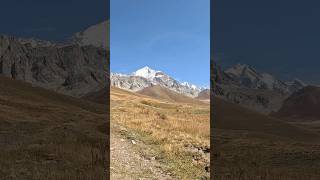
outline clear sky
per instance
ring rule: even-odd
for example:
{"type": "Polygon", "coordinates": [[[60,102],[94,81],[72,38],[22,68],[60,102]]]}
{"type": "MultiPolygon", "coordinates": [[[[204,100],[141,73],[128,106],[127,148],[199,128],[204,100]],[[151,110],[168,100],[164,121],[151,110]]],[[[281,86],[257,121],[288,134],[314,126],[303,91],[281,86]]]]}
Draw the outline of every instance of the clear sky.
{"type": "Polygon", "coordinates": [[[229,66],[236,63],[245,63],[253,66],[262,71],[270,72],[283,79],[299,78],[308,83],[315,84],[320,84],[320,55],[319,50],[320,34],[320,1],[313,0],[309,1],[287,0],[270,0],[266,1],[248,0],[218,0],[214,0],[212,6],[212,36],[214,55],[216,61],[223,66],[229,66]]]}
{"type": "Polygon", "coordinates": [[[62,41],[71,36],[75,33],[83,30],[89,26],[103,21],[107,19],[109,15],[109,0],[8,0],[4,1],[1,1],[0,12],[0,21],[1,23],[0,34],[12,35],[22,37],[34,37],[41,39],[56,41],[62,41]]]}
{"type": "Polygon", "coordinates": [[[170,75],[180,81],[187,81],[200,86],[209,86],[210,69],[209,65],[210,59],[210,0],[111,0],[110,19],[111,28],[110,32],[111,58],[111,72],[130,73],[144,66],[148,66],[156,70],[160,70],[170,75]]]}

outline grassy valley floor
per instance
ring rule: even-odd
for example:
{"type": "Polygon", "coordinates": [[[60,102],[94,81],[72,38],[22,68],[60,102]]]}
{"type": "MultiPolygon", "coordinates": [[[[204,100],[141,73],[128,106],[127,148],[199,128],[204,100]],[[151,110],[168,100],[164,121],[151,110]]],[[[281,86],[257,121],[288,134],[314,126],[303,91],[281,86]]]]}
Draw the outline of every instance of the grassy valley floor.
{"type": "Polygon", "coordinates": [[[122,177],[125,171],[125,177],[130,177],[134,179],[155,177],[154,179],[164,178],[167,179],[209,179],[210,130],[209,104],[196,101],[193,103],[179,103],[162,99],[158,99],[122,90],[115,88],[111,88],[111,143],[115,145],[111,149],[111,156],[113,159],[111,162],[111,177],[122,177]],[[117,160],[117,156],[129,153],[128,164],[123,166],[120,156],[117,160]],[[121,151],[115,147],[127,147],[121,151]],[[118,167],[123,167],[120,171],[118,167]]]}

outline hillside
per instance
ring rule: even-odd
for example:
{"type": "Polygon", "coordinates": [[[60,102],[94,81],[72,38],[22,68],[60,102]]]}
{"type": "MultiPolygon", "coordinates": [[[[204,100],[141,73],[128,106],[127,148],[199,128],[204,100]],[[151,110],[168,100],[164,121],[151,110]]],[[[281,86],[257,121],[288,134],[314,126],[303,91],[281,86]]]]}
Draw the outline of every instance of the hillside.
{"type": "Polygon", "coordinates": [[[214,124],[215,128],[221,129],[232,130],[242,130],[256,134],[261,134],[270,135],[276,138],[284,138],[293,140],[308,141],[319,140],[320,143],[320,135],[310,131],[294,126],[275,118],[264,115],[259,113],[225,101],[219,98],[215,98],[215,113],[214,124]]]}
{"type": "Polygon", "coordinates": [[[1,155],[0,168],[1,166],[0,176],[5,179],[67,179],[72,178],[77,179],[81,178],[90,179],[102,179],[106,178],[104,171],[106,164],[107,133],[108,133],[105,120],[106,106],[98,104],[64,95],[58,94],[52,91],[36,87],[32,87],[30,84],[16,80],[12,80],[0,75],[0,135],[1,155]]]}
{"type": "Polygon", "coordinates": [[[198,95],[196,98],[196,99],[203,100],[209,100],[210,98],[210,90],[208,89],[204,89],[206,90],[202,90],[198,95]]]}
{"type": "Polygon", "coordinates": [[[106,88],[104,88],[96,92],[93,92],[89,93],[82,97],[82,99],[83,99],[97,103],[102,104],[107,104],[108,98],[108,93],[110,91],[106,88]]]}
{"type": "Polygon", "coordinates": [[[290,118],[295,119],[299,119],[306,120],[304,119],[315,120],[320,120],[320,87],[312,86],[308,86],[294,93],[290,96],[284,101],[283,105],[279,111],[273,114],[273,116],[280,117],[288,119],[290,118]]]}
{"type": "Polygon", "coordinates": [[[201,103],[201,102],[197,100],[192,98],[175,92],[166,88],[159,86],[151,86],[136,92],[140,94],[141,94],[155,98],[166,100],[179,103],[201,103]]]}
{"type": "Polygon", "coordinates": [[[315,131],[308,129],[303,126],[294,125],[273,117],[267,116],[259,113],[228,102],[222,99],[216,97],[214,101],[214,115],[213,124],[214,128],[211,133],[214,144],[212,156],[214,157],[214,171],[216,175],[212,176],[216,179],[256,179],[256,177],[265,177],[265,179],[290,179],[294,180],[307,179],[318,179],[320,176],[320,169],[315,165],[320,163],[319,159],[320,155],[319,146],[320,148],[320,135],[315,131]]]}

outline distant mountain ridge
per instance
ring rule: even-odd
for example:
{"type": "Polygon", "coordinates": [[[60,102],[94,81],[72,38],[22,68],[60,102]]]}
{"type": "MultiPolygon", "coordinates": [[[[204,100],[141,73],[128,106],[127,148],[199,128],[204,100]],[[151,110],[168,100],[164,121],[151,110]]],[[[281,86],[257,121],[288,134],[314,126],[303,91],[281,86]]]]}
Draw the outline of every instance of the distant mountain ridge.
{"type": "Polygon", "coordinates": [[[305,86],[307,86],[301,80],[295,79],[291,82],[285,82],[280,80],[276,78],[272,75],[267,73],[261,73],[257,71],[254,67],[244,64],[236,64],[236,65],[225,70],[224,73],[225,73],[231,78],[233,82],[237,82],[237,84],[251,89],[261,89],[277,91],[281,93],[291,93],[300,89],[305,86]]]}
{"type": "Polygon", "coordinates": [[[165,73],[161,71],[154,70],[149,67],[146,66],[140,69],[139,69],[131,74],[132,75],[127,74],[111,73],[111,85],[119,88],[124,89],[131,91],[136,92],[148,87],[158,85],[165,88],[169,89],[177,93],[178,93],[191,97],[197,97],[199,93],[205,89],[206,88],[198,87],[190,83],[184,82],[181,83],[165,73]]]}
{"type": "Polygon", "coordinates": [[[293,93],[306,86],[306,84],[299,80],[295,79],[290,82],[285,82],[276,78],[272,75],[267,73],[261,73],[251,66],[244,64],[237,64],[231,67],[224,70],[218,65],[214,62],[213,67],[214,90],[215,94],[230,102],[241,105],[248,108],[262,113],[267,114],[278,111],[281,107],[284,100],[293,93]]]}
{"type": "Polygon", "coordinates": [[[273,113],[274,116],[294,119],[311,120],[320,120],[320,87],[312,86],[307,86],[292,94],[284,101],[283,105],[279,111],[275,113],[273,113]]]}

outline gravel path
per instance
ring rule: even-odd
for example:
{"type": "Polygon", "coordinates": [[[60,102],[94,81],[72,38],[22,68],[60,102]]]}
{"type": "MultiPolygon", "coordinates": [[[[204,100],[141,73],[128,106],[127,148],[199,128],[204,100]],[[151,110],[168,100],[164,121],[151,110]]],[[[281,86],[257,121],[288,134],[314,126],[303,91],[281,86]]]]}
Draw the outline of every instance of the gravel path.
{"type": "Polygon", "coordinates": [[[119,131],[113,130],[111,134],[111,165],[110,163],[111,179],[114,180],[120,179],[123,180],[133,180],[138,179],[136,180],[151,179],[164,179],[166,180],[175,179],[168,175],[161,169],[161,164],[154,159],[147,159],[141,156],[139,152],[138,153],[136,149],[140,147],[144,147],[141,141],[136,142],[136,141],[123,138],[119,131]]]}

